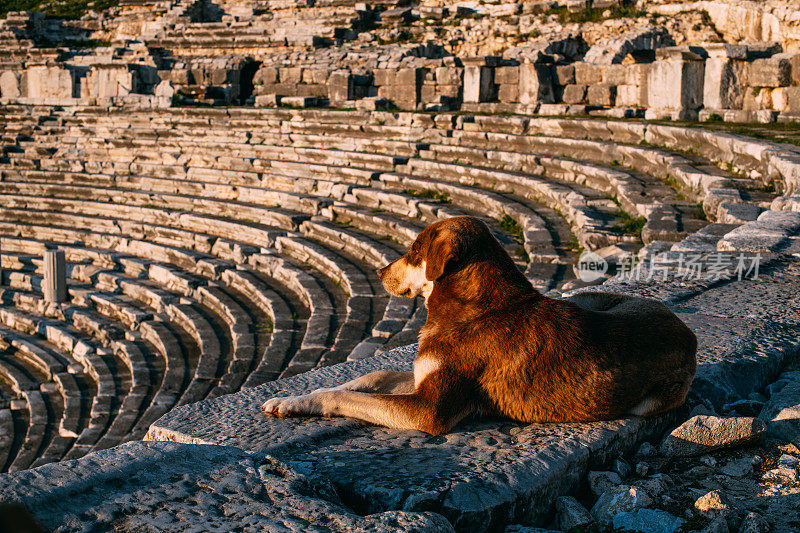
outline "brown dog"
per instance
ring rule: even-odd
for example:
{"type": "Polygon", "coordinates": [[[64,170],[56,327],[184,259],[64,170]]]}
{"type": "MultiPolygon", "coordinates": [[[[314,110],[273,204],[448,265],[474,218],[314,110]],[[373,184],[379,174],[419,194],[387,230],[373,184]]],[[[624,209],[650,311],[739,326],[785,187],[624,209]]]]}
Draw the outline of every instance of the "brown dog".
{"type": "Polygon", "coordinates": [[[683,404],[696,370],[696,337],[686,325],[662,303],[653,300],[605,293],[582,293],[568,300],[549,299],[536,291],[482,222],[472,217],[456,217],[433,224],[420,233],[408,253],[377,272],[387,291],[397,296],[425,296],[429,315],[420,335],[419,352],[412,372],[375,372],[332,389],[320,389],[303,396],[270,399],[262,407],[263,411],[274,416],[311,415],[351,417],[394,428],[419,430],[433,434],[445,433],[463,418],[473,413],[505,416],[521,422],[582,422],[611,419],[626,415],[652,415],[683,404]]]}

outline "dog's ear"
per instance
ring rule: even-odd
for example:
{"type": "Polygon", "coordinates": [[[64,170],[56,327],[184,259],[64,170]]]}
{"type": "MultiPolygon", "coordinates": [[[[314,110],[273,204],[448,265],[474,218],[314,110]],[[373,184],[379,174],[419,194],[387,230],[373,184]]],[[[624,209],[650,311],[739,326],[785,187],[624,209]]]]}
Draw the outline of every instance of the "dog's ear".
{"type": "Polygon", "coordinates": [[[425,258],[426,262],[426,269],[425,276],[428,281],[434,281],[439,279],[446,271],[449,265],[458,262],[461,257],[462,247],[459,239],[451,231],[440,232],[430,238],[427,251],[425,258]]]}

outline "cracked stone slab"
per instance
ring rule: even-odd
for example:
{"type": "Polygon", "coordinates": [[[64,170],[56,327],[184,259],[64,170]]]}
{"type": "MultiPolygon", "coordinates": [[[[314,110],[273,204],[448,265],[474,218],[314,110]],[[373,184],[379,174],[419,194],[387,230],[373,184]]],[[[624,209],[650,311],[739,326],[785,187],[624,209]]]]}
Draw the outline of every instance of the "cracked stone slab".
{"type": "Polygon", "coordinates": [[[387,512],[361,517],[345,507],[330,484],[313,482],[287,465],[271,457],[246,452],[236,448],[159,442],[132,442],[110,449],[90,454],[81,459],[50,464],[34,469],[0,476],[0,502],[22,504],[28,508],[48,531],[135,531],[139,532],[230,531],[273,531],[300,532],[315,531],[392,532],[453,531],[444,517],[430,512],[387,512]]]}
{"type": "MultiPolygon", "coordinates": [[[[353,420],[309,418],[285,419],[266,418],[260,411],[261,403],[272,396],[301,393],[323,386],[331,386],[378,369],[410,370],[417,347],[409,346],[361,361],[344,363],[211,400],[173,410],[150,427],[148,439],[228,445],[273,455],[314,480],[332,482],[348,505],[362,513],[390,510],[432,510],[445,516],[460,531],[488,530],[510,522],[538,523],[547,516],[556,497],[575,489],[591,466],[598,465],[665,429],[671,417],[633,418],[591,424],[525,425],[505,420],[472,420],[459,425],[450,434],[434,437],[422,433],[369,426],[353,420]]],[[[759,280],[703,282],[684,282],[676,277],[663,283],[609,282],[601,289],[657,297],[668,302],[699,336],[698,373],[691,392],[692,398],[720,404],[743,398],[767,384],[800,348],[800,313],[795,302],[800,289],[796,258],[774,258],[759,280]]]]}

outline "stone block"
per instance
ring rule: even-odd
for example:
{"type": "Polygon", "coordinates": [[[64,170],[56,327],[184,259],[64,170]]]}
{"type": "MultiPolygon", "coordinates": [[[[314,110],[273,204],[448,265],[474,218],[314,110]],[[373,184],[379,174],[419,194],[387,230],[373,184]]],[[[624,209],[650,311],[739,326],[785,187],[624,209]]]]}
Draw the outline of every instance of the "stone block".
{"type": "Polygon", "coordinates": [[[773,89],[769,88],[753,87],[749,87],[745,90],[742,109],[749,111],[755,111],[763,109],[768,109],[772,108],[772,95],[773,89]]]}
{"type": "Polygon", "coordinates": [[[478,57],[464,58],[463,97],[464,102],[469,103],[473,103],[486,102],[494,100],[496,96],[496,90],[494,77],[495,71],[493,64],[497,61],[490,56],[488,57],[478,57]]]}
{"type": "Polygon", "coordinates": [[[377,69],[373,71],[374,79],[374,83],[376,86],[395,85],[396,81],[397,69],[377,69]]]}
{"type": "Polygon", "coordinates": [[[784,105],[782,111],[788,114],[800,114],[800,87],[788,87],[784,89],[784,105]]]}
{"type": "Polygon", "coordinates": [[[648,78],[648,108],[660,110],[694,111],[700,108],[703,102],[703,85],[705,73],[705,65],[701,57],[681,47],[675,47],[668,49],[661,49],[657,51],[658,60],[651,65],[648,78]]]}
{"type": "Polygon", "coordinates": [[[368,97],[355,101],[356,109],[362,111],[367,111],[384,110],[388,109],[388,102],[385,98],[377,97],[368,97]]]}
{"type": "Polygon", "coordinates": [[[386,86],[381,86],[378,91],[378,96],[385,98],[401,109],[415,109],[419,99],[419,95],[416,87],[404,85],[388,85],[386,86]]]}
{"type": "Polygon", "coordinates": [[[745,87],[745,69],[747,64],[743,61],[732,59],[726,56],[713,55],[706,60],[704,79],[703,103],[706,108],[719,109],[742,109],[745,87]]]}
{"type": "Polygon", "coordinates": [[[462,75],[463,69],[455,67],[437,67],[435,70],[435,76],[437,84],[442,85],[460,85],[462,80],[462,75]]]}
{"type": "Polygon", "coordinates": [[[297,84],[301,83],[302,79],[302,68],[298,67],[283,67],[279,69],[279,77],[280,83],[285,84],[297,84]]]}
{"type": "Polygon", "coordinates": [[[789,57],[789,61],[791,68],[791,86],[800,86],[800,54],[794,54],[789,57]]]}
{"type": "Polygon", "coordinates": [[[519,80],[519,66],[505,66],[495,68],[495,83],[499,85],[506,84],[518,84],[519,80]]]}
{"type": "Polygon", "coordinates": [[[579,85],[590,85],[600,83],[602,82],[602,71],[599,66],[587,63],[577,62],[574,66],[575,83],[579,85]]]}
{"type": "Polygon", "coordinates": [[[330,104],[334,106],[340,106],[345,102],[353,99],[353,77],[349,70],[338,70],[330,74],[328,85],[328,96],[330,104]]]}
{"type": "Polygon", "coordinates": [[[0,76],[0,98],[9,99],[17,98],[21,96],[20,85],[20,81],[18,75],[11,71],[4,71],[0,76]]]}
{"type": "Polygon", "coordinates": [[[50,66],[39,65],[26,68],[27,88],[27,97],[34,99],[44,99],[51,98],[56,99],[71,98],[77,96],[75,93],[75,72],[71,70],[57,66],[50,66]]]}
{"type": "Polygon", "coordinates": [[[624,84],[635,85],[644,87],[646,86],[651,65],[650,63],[637,63],[626,65],[626,80],[624,84]]]}
{"type": "Polygon", "coordinates": [[[303,69],[302,78],[302,82],[308,84],[324,84],[328,82],[330,71],[326,69],[303,69]]]}
{"type": "Polygon", "coordinates": [[[422,69],[414,68],[403,68],[398,70],[397,70],[394,84],[404,86],[413,86],[415,87],[419,85],[421,81],[423,73],[422,69]]]}
{"type": "Polygon", "coordinates": [[[520,79],[519,83],[520,103],[527,105],[538,103],[550,104],[555,102],[553,80],[554,82],[554,75],[552,65],[540,63],[525,62],[520,67],[520,79]]]}
{"type": "Polygon", "coordinates": [[[276,94],[265,94],[256,96],[254,104],[257,107],[277,107],[281,102],[281,96],[276,94]]]}
{"type": "Polygon", "coordinates": [[[589,86],[587,90],[586,100],[589,105],[610,107],[615,105],[617,90],[617,86],[602,84],[589,86]]]}
{"type": "Polygon", "coordinates": [[[604,65],[602,69],[603,80],[603,84],[619,86],[628,83],[628,75],[629,65],[615,64],[610,65],[604,65]]]}
{"type": "Polygon", "coordinates": [[[421,102],[426,103],[430,103],[436,101],[437,97],[437,91],[435,85],[429,85],[425,84],[427,85],[423,85],[420,91],[420,98],[421,102]]]}
{"type": "Polygon", "coordinates": [[[791,65],[789,57],[785,54],[779,54],[769,58],[757,59],[748,64],[747,71],[747,85],[754,87],[782,87],[789,86],[791,82],[791,65]]]}
{"type": "Polygon", "coordinates": [[[586,97],[587,89],[587,85],[576,85],[567,85],[564,89],[563,98],[563,102],[569,104],[578,104],[584,102],[586,97]]]}
{"type": "Polygon", "coordinates": [[[275,68],[262,66],[257,72],[253,80],[254,85],[267,85],[276,84],[278,81],[278,70],[275,68]]]}
{"type": "Polygon", "coordinates": [[[451,85],[436,85],[437,94],[438,93],[445,97],[450,98],[458,99],[461,91],[461,84],[453,84],[451,85]]]}
{"type": "Polygon", "coordinates": [[[219,86],[224,85],[229,82],[229,71],[226,69],[214,69],[211,74],[211,81],[212,85],[219,86]]]}
{"type": "Polygon", "coordinates": [[[617,87],[616,106],[633,107],[647,107],[647,93],[646,88],[634,85],[621,85],[617,87]]]}
{"type": "Polygon", "coordinates": [[[499,86],[498,95],[498,101],[505,103],[519,103],[519,86],[516,84],[513,85],[505,84],[499,86]]]}
{"type": "Polygon", "coordinates": [[[563,86],[575,84],[575,66],[572,64],[568,65],[560,65],[556,67],[556,81],[558,85],[563,86]]]}
{"type": "Polygon", "coordinates": [[[187,69],[174,69],[168,72],[168,78],[174,83],[178,85],[188,85],[192,84],[193,80],[191,76],[191,71],[187,69]]]}

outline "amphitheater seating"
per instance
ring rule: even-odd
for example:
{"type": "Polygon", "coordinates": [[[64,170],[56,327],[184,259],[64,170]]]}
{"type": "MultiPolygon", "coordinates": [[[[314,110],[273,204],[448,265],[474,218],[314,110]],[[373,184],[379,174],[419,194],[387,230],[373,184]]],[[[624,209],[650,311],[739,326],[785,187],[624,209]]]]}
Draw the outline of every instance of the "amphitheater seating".
{"type": "Polygon", "coordinates": [[[679,247],[714,247],[723,234],[770,207],[776,196],[754,148],[744,149],[726,137],[724,157],[708,138],[673,128],[598,121],[479,116],[372,113],[335,110],[193,109],[101,113],[91,108],[61,110],[7,106],[0,109],[3,132],[0,141],[0,258],[4,272],[0,285],[0,427],[10,428],[0,447],[0,467],[14,469],[70,458],[143,436],[149,425],[171,408],[348,359],[360,359],[416,340],[427,314],[422,301],[386,296],[374,271],[399,257],[426,225],[462,213],[482,217],[534,285],[543,290],[575,286],[572,266],[581,251],[621,243],[634,251],[645,244],[669,241],[679,247]],[[62,247],[68,260],[69,302],[51,305],[41,297],[43,251],[50,247],[62,247]],[[640,233],[624,223],[635,220],[640,233]]]}

